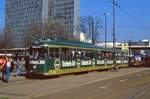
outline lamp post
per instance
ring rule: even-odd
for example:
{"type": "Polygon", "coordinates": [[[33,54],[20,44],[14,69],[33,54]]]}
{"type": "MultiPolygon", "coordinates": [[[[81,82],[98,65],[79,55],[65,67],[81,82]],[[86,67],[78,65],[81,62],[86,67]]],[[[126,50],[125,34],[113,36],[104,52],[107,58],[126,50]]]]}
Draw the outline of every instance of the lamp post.
{"type": "Polygon", "coordinates": [[[104,13],[105,21],[105,50],[107,47],[107,16],[111,14],[109,13],[104,13]]]}
{"type": "MultiPolygon", "coordinates": [[[[111,14],[108,13],[104,13],[103,16],[104,14],[105,22],[105,50],[107,47],[107,16],[111,14]]],[[[105,57],[104,61],[106,67],[107,65],[107,59],[105,57]]]]}
{"type": "Polygon", "coordinates": [[[115,1],[117,0],[113,0],[113,51],[114,49],[113,58],[113,63],[116,67],[116,39],[115,34],[116,36],[115,31],[116,31],[115,26],[115,10],[116,2],[115,1]]]}

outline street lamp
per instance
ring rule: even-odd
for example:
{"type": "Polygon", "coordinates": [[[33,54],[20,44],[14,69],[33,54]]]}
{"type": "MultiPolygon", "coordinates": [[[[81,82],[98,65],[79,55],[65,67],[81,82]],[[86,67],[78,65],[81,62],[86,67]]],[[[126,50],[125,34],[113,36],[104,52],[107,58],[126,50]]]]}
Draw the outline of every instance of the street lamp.
{"type": "MultiPolygon", "coordinates": [[[[111,14],[109,13],[104,13],[103,16],[104,14],[105,22],[105,50],[107,47],[107,16],[111,14]]],[[[107,66],[107,59],[105,57],[104,63],[105,61],[105,66],[107,66]]]]}
{"type": "Polygon", "coordinates": [[[114,49],[113,58],[113,63],[115,66],[116,68],[116,35],[115,31],[116,33],[115,22],[115,12],[116,0],[113,0],[113,51],[114,49]]]}
{"type": "Polygon", "coordinates": [[[107,47],[107,16],[111,15],[109,14],[111,13],[104,13],[105,21],[105,50],[107,47]]]}

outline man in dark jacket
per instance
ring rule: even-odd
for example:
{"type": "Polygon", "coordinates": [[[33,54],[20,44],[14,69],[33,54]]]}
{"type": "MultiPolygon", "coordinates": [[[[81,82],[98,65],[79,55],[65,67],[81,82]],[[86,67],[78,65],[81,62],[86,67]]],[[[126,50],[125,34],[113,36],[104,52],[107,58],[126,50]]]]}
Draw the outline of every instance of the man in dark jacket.
{"type": "Polygon", "coordinates": [[[2,80],[5,80],[6,76],[6,65],[7,61],[5,60],[3,60],[2,69],[1,67],[2,75],[2,80]]]}

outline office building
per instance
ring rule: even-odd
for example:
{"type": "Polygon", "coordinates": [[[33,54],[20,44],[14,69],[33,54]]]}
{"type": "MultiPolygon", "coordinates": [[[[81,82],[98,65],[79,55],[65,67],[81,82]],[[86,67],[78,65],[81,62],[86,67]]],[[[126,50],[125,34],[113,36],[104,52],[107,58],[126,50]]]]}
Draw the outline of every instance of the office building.
{"type": "Polygon", "coordinates": [[[68,33],[72,33],[74,35],[78,35],[79,31],[78,32],[79,28],[80,20],[79,21],[80,13],[80,9],[79,4],[80,0],[6,0],[6,21],[5,25],[6,27],[10,27],[13,34],[13,42],[11,42],[15,44],[14,48],[15,47],[24,47],[24,36],[28,28],[33,24],[39,25],[41,28],[42,29],[43,24],[49,20],[51,20],[55,19],[61,22],[63,22],[63,24],[66,24],[68,33]]]}

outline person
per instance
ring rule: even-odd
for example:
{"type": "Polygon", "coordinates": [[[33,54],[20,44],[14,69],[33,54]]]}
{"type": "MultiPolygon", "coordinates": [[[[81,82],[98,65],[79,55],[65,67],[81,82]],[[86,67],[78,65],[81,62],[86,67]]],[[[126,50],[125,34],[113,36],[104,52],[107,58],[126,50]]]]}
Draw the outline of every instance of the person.
{"type": "Polygon", "coordinates": [[[14,62],[12,58],[10,59],[11,65],[10,72],[13,72],[14,68],[14,62]]]}
{"type": "Polygon", "coordinates": [[[25,60],[25,75],[28,75],[29,71],[30,67],[29,69],[29,57],[26,57],[25,60]]]}
{"type": "Polygon", "coordinates": [[[6,60],[7,61],[6,64],[6,80],[5,78],[6,82],[8,82],[10,78],[11,68],[11,62],[10,58],[7,57],[6,60]]]}
{"type": "Polygon", "coordinates": [[[16,76],[19,76],[20,72],[20,68],[21,66],[20,61],[21,60],[17,59],[16,64],[16,76]]]}
{"type": "Polygon", "coordinates": [[[5,80],[6,78],[6,64],[7,62],[5,58],[2,63],[2,69],[1,67],[2,75],[2,80],[5,80]]]}
{"type": "Polygon", "coordinates": [[[113,71],[115,72],[119,71],[119,67],[115,64],[113,67],[113,71]]]}
{"type": "Polygon", "coordinates": [[[119,71],[119,68],[116,63],[116,60],[114,60],[114,62],[112,70],[115,72],[119,71]]]}
{"type": "Polygon", "coordinates": [[[25,65],[25,60],[22,56],[20,63],[20,73],[21,75],[25,73],[25,67],[26,63],[25,65]]]}

